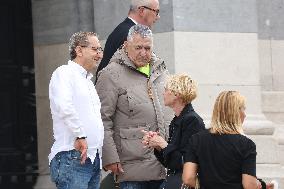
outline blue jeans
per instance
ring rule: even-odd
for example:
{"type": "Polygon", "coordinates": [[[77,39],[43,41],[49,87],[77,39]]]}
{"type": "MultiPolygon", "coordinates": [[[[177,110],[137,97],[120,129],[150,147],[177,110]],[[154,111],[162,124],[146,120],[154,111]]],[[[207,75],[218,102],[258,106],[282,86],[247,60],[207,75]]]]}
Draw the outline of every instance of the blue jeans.
{"type": "Polygon", "coordinates": [[[163,181],[165,180],[153,180],[149,181],[128,181],[120,182],[120,189],[161,189],[163,186],[163,181]]]}
{"type": "Polygon", "coordinates": [[[81,165],[80,163],[81,155],[80,151],[72,150],[70,151],[65,151],[57,153],[56,155],[52,160],[50,164],[50,173],[51,179],[56,185],[58,189],[99,189],[100,177],[100,160],[98,152],[93,164],[89,158],[86,159],[85,164],[81,165]]]}

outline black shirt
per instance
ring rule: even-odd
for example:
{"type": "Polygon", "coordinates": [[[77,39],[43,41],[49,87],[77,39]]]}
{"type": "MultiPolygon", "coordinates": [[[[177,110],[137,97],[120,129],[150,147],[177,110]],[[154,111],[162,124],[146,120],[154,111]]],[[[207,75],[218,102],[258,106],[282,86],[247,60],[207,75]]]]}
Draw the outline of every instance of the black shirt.
{"type": "Polygon", "coordinates": [[[124,41],[128,40],[127,39],[128,33],[130,28],[135,24],[132,20],[127,17],[127,18],[116,27],[108,37],[106,42],[104,50],[103,57],[97,69],[96,74],[96,79],[98,76],[98,72],[108,65],[109,62],[113,55],[117,50],[117,49],[123,45],[124,41]]]}
{"type": "Polygon", "coordinates": [[[169,129],[169,138],[167,147],[160,151],[156,150],[154,152],[158,160],[166,167],[173,171],[177,172],[181,172],[183,168],[183,158],[189,138],[194,134],[200,131],[205,130],[205,126],[202,119],[194,110],[191,104],[187,104],[182,111],[179,116],[175,116],[171,122],[169,129]]]}
{"type": "Polygon", "coordinates": [[[242,189],[242,174],[246,174],[256,176],[256,147],[254,142],[245,136],[238,134],[212,134],[207,130],[196,134],[192,136],[189,142],[185,157],[185,162],[192,162],[198,164],[198,171],[200,183],[202,189],[242,189]]]}

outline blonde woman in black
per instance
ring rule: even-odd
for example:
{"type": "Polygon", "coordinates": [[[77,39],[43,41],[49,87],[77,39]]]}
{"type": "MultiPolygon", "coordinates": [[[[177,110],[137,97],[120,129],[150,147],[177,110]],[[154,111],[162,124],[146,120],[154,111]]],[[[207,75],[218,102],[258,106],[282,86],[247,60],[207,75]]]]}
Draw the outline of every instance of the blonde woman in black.
{"type": "Polygon", "coordinates": [[[196,84],[188,75],[184,74],[176,74],[169,77],[165,86],[164,99],[165,106],[169,107],[174,110],[175,115],[169,127],[169,138],[167,142],[156,132],[148,132],[144,131],[145,133],[143,142],[146,146],[155,148],[154,153],[159,161],[167,168],[167,175],[164,188],[167,189],[171,189],[180,188],[182,183],[181,177],[182,173],[183,165],[183,158],[186,147],[190,137],[194,134],[200,131],[205,130],[205,126],[201,117],[195,112],[191,103],[197,96],[197,88],[196,84]]]}
{"type": "Polygon", "coordinates": [[[242,125],[246,115],[245,112],[245,99],[238,91],[225,91],[220,93],[215,102],[210,129],[199,133],[191,137],[186,154],[182,179],[185,184],[194,188],[196,181],[197,172],[200,182],[200,189],[256,189],[258,182],[256,178],[256,147],[255,143],[244,135],[242,125]]]}

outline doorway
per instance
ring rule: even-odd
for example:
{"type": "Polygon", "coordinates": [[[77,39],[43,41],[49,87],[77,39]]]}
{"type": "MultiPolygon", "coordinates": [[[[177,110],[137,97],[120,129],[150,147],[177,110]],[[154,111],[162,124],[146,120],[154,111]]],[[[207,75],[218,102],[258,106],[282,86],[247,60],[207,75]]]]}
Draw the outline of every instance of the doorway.
{"type": "Polygon", "coordinates": [[[5,189],[12,188],[32,188],[37,176],[37,136],[36,123],[35,88],[33,49],[32,16],[31,9],[31,0],[2,0],[0,3],[0,22],[1,26],[0,33],[1,38],[0,47],[0,188],[5,185],[5,189]]]}

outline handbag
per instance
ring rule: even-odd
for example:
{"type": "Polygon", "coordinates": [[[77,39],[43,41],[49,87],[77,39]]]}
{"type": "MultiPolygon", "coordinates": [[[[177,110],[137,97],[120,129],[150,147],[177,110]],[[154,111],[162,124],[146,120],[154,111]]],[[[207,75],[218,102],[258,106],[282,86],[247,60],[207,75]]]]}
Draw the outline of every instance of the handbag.
{"type": "Polygon", "coordinates": [[[167,175],[165,182],[165,185],[163,189],[180,189],[182,184],[182,172],[177,172],[179,173],[171,174],[167,175]]]}
{"type": "Polygon", "coordinates": [[[119,183],[117,180],[116,176],[113,175],[113,173],[109,173],[101,182],[100,185],[100,189],[118,189],[120,188],[119,183]]]}
{"type": "Polygon", "coordinates": [[[199,179],[197,174],[196,180],[195,189],[200,189],[200,184],[199,179]]]}

